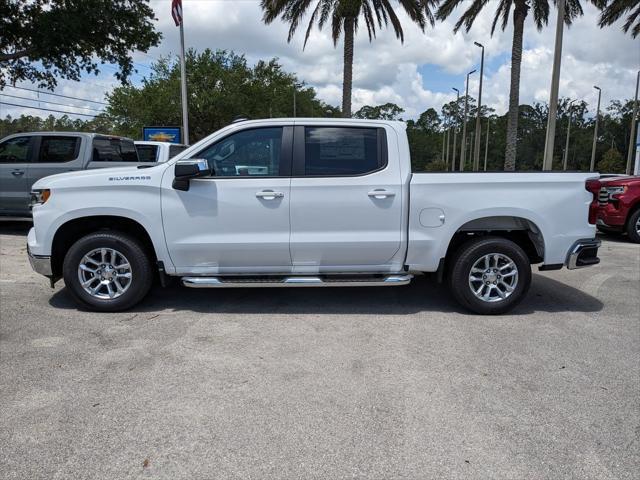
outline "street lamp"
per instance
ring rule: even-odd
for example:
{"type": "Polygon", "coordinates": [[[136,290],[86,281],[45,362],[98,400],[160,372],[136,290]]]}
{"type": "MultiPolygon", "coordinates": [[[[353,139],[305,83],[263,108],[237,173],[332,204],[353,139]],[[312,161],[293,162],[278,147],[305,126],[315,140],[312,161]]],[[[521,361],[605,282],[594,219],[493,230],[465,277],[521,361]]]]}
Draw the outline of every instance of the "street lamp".
{"type": "Polygon", "coordinates": [[[294,82],[293,85],[293,118],[297,117],[297,100],[296,98],[297,88],[303,85],[296,83],[298,82],[294,82]]]}
{"type": "Polygon", "coordinates": [[[631,176],[632,156],[635,142],[636,142],[635,134],[635,130],[637,121],[638,103],[638,93],[640,81],[640,71],[638,71],[637,76],[635,92],[635,96],[631,121],[631,125],[627,158],[626,174],[631,176]]]}
{"type": "MultiPolygon", "coordinates": [[[[451,171],[455,171],[456,154],[457,134],[457,128],[454,124],[454,132],[453,147],[452,160],[451,167],[451,171]]],[[[457,93],[456,108],[456,114],[459,103],[459,98],[460,92],[458,88],[452,87],[453,90],[457,93]]]]}
{"type": "Polygon", "coordinates": [[[568,156],[570,137],[570,133],[572,118],[572,112],[571,108],[573,103],[579,99],[573,99],[568,105],[568,120],[567,133],[564,153],[563,158],[563,170],[566,171],[568,163],[568,156]]]}
{"type": "Polygon", "coordinates": [[[601,88],[597,86],[593,87],[598,90],[598,96],[597,109],[595,123],[593,141],[591,157],[590,166],[590,172],[593,172],[595,167],[595,159],[597,139],[598,130],[599,122],[600,104],[601,98],[601,88]]]}
{"type": "Polygon", "coordinates": [[[557,3],[558,12],[557,16],[554,58],[552,72],[552,76],[548,118],[543,161],[543,170],[552,170],[553,166],[553,156],[555,137],[555,131],[557,111],[561,59],[563,35],[565,8],[565,0],[558,0],[557,3]]]}
{"type": "Polygon", "coordinates": [[[462,149],[460,163],[460,172],[464,171],[464,166],[466,158],[466,128],[468,112],[468,98],[469,76],[477,71],[475,69],[467,74],[466,79],[465,105],[464,108],[463,129],[462,136],[462,149]]]}
{"type": "Polygon", "coordinates": [[[490,120],[490,119],[488,116],[487,120],[487,124],[486,141],[485,145],[484,164],[484,170],[486,173],[487,169],[488,148],[489,142],[490,120]]]}
{"type": "Polygon", "coordinates": [[[478,99],[478,103],[476,121],[475,134],[474,157],[474,171],[478,171],[479,169],[480,146],[481,140],[481,117],[482,95],[483,77],[484,59],[485,47],[478,42],[474,42],[474,44],[482,49],[481,57],[480,70],[480,77],[478,99]]]}

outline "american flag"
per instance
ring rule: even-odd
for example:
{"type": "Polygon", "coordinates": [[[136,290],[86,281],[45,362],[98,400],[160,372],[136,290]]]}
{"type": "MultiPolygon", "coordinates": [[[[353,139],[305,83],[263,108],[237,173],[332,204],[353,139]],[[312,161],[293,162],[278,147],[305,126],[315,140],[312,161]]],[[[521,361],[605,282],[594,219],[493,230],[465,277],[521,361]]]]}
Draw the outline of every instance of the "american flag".
{"type": "Polygon", "coordinates": [[[178,26],[182,23],[182,0],[172,0],[172,2],[171,13],[175,23],[177,27],[178,26]]]}

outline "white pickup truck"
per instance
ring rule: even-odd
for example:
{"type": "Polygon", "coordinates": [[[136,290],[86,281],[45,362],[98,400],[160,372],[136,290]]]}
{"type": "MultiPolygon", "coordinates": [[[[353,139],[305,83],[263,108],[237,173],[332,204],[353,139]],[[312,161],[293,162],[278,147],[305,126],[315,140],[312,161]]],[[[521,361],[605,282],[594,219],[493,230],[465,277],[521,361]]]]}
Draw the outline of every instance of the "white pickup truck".
{"type": "Polygon", "coordinates": [[[598,263],[595,229],[599,180],[586,173],[413,173],[404,122],[339,119],[293,119],[243,121],[231,124],[194,145],[166,163],[143,167],[104,169],[55,175],[36,182],[32,196],[34,226],[28,234],[28,253],[33,268],[54,282],[63,277],[68,289],[78,301],[95,310],[112,311],[128,309],[142,300],[157,276],[163,286],[169,277],[179,277],[184,286],[195,288],[349,286],[388,286],[408,284],[414,276],[430,272],[449,283],[453,296],[466,308],[485,315],[507,312],[521,300],[530,286],[532,263],[542,270],[572,269],[598,263]]]}

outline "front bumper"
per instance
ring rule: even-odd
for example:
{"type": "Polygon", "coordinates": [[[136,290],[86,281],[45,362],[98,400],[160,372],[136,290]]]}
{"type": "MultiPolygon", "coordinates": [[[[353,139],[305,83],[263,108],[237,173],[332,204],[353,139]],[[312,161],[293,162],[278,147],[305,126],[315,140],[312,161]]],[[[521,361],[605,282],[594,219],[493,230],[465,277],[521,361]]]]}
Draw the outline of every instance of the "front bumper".
{"type": "Polygon", "coordinates": [[[47,277],[51,278],[53,275],[50,256],[43,256],[33,255],[27,246],[27,251],[30,263],[32,268],[35,272],[47,277]]]}
{"type": "Polygon", "coordinates": [[[601,243],[600,239],[593,238],[595,239],[588,239],[578,240],[572,247],[567,256],[566,265],[568,269],[576,269],[598,264],[600,260],[597,255],[598,248],[600,247],[601,243]]]}

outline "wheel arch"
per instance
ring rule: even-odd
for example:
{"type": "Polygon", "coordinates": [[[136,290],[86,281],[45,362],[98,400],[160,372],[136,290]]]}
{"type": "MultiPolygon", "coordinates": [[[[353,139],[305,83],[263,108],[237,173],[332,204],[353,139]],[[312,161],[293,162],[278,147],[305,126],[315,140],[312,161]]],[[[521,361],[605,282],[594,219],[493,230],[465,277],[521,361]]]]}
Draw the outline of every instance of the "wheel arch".
{"type": "Polygon", "coordinates": [[[60,277],[62,273],[62,265],[67,251],[79,239],[89,234],[100,231],[116,231],[128,234],[141,241],[145,250],[154,264],[157,260],[157,253],[149,233],[141,223],[129,217],[116,215],[92,215],[79,217],[68,220],[57,228],[53,237],[51,253],[52,270],[54,277],[60,277]]]}
{"type": "Polygon", "coordinates": [[[526,217],[515,215],[489,215],[468,220],[457,228],[449,242],[445,257],[445,263],[457,250],[463,244],[473,238],[490,235],[508,239],[520,246],[528,256],[531,264],[544,262],[545,252],[545,241],[542,231],[536,222],[526,217]]]}

